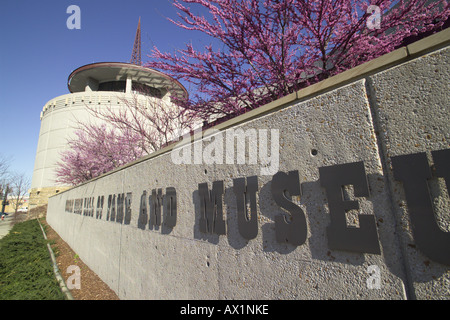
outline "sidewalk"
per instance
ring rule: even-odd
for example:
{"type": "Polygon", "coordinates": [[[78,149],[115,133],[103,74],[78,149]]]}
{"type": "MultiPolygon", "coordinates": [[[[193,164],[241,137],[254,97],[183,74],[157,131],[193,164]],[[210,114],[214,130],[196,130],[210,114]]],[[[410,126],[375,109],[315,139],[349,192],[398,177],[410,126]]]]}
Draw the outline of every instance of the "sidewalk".
{"type": "Polygon", "coordinates": [[[4,217],[4,220],[0,220],[0,239],[7,235],[12,227],[13,217],[14,217],[14,213],[10,213],[10,214],[4,217]]]}

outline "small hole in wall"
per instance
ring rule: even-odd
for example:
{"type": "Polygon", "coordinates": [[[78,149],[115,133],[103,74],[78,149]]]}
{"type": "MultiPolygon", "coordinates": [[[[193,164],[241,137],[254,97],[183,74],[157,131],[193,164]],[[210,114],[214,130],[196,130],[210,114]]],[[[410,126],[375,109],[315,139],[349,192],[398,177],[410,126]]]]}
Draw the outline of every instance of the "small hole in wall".
{"type": "Polygon", "coordinates": [[[205,174],[207,174],[207,169],[204,170],[205,174]]]}
{"type": "Polygon", "coordinates": [[[318,152],[316,149],[312,149],[311,151],[311,155],[314,156],[315,156],[319,153],[318,152]]]}
{"type": "Polygon", "coordinates": [[[210,262],[208,260],[206,263],[207,267],[211,266],[210,265],[210,262]]]}

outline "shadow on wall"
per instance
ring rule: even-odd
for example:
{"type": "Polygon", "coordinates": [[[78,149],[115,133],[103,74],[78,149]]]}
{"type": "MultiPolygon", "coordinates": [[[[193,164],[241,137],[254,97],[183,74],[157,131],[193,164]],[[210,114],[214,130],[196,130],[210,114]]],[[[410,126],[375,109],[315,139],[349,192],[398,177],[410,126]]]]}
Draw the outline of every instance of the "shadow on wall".
{"type": "MultiPolygon", "coordinates": [[[[281,243],[277,241],[275,222],[277,216],[284,216],[288,219],[289,214],[274,202],[271,187],[272,181],[265,182],[257,191],[258,235],[253,239],[247,240],[240,234],[237,213],[237,199],[233,187],[223,189],[223,219],[226,225],[226,233],[228,244],[236,250],[240,250],[246,247],[252,241],[262,241],[262,247],[264,252],[275,252],[288,255],[296,250],[308,250],[312,259],[362,266],[366,261],[366,255],[362,253],[330,249],[327,233],[331,222],[326,194],[319,180],[301,183],[301,196],[291,198],[292,202],[302,209],[306,217],[308,233],[306,242],[298,246],[287,243],[281,243]]],[[[404,269],[402,259],[410,259],[411,252],[424,262],[429,259],[425,256],[412,245],[413,241],[411,233],[406,233],[409,239],[402,239],[397,234],[395,226],[401,223],[391,203],[388,184],[385,176],[378,174],[367,174],[367,180],[370,197],[355,197],[352,188],[342,188],[344,201],[356,201],[359,205],[359,210],[348,210],[347,228],[358,227],[358,215],[374,215],[380,249],[386,264],[391,273],[402,279],[404,283],[408,283],[404,269]],[[404,257],[405,250],[409,250],[408,257],[404,257]]],[[[220,234],[202,232],[201,223],[205,223],[204,208],[200,207],[201,199],[198,189],[191,194],[195,208],[194,238],[218,245],[220,234]]],[[[442,275],[449,268],[438,263],[432,272],[424,272],[419,279],[413,281],[425,282],[442,275]]],[[[249,219],[250,205],[247,199],[247,219],[249,219]]],[[[213,188],[210,183],[209,189],[211,193],[213,188]]],[[[438,191],[434,190],[433,194],[438,191]]]]}

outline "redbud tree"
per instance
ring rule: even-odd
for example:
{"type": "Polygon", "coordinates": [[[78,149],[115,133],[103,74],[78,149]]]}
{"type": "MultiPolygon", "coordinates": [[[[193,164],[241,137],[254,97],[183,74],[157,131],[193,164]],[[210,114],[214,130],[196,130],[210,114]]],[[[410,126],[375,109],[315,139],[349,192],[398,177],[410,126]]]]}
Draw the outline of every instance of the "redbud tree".
{"type": "Polygon", "coordinates": [[[121,99],[121,108],[105,105],[98,107],[86,106],[92,117],[98,120],[94,122],[77,122],[78,128],[75,132],[75,137],[68,140],[68,149],[62,152],[61,157],[56,169],[57,182],[72,185],[76,185],[143,157],[161,148],[185,133],[191,131],[196,119],[191,116],[186,116],[186,111],[165,99],[160,99],[150,96],[131,94],[121,99]]]}
{"type": "Polygon", "coordinates": [[[380,0],[320,0],[316,1],[276,0],[174,0],[173,4],[178,10],[179,20],[170,20],[181,28],[209,36],[214,44],[197,49],[190,43],[173,53],[164,53],[154,47],[147,66],[162,70],[176,79],[185,81],[193,86],[189,100],[179,101],[183,106],[206,119],[212,115],[235,115],[260,106],[308,85],[351,68],[389,52],[400,46],[405,38],[441,28],[450,15],[447,1],[411,0],[386,1],[380,0]],[[378,25],[371,22],[376,12],[368,7],[379,9],[378,25]],[[208,14],[200,15],[193,8],[199,6],[208,14]]]}
{"type": "Polygon", "coordinates": [[[124,130],[119,132],[113,128],[109,128],[105,125],[84,124],[79,130],[75,131],[76,138],[69,140],[68,145],[69,148],[61,154],[61,158],[57,166],[56,172],[57,182],[69,185],[77,185],[138,159],[145,155],[142,137],[135,133],[129,130],[124,130]]]}
{"type": "MultiPolygon", "coordinates": [[[[97,111],[96,115],[106,121],[112,128],[110,132],[105,126],[85,127],[70,144],[71,149],[64,153],[57,174],[60,182],[75,184],[85,181],[151,152],[176,139],[172,125],[175,118],[179,126],[181,118],[210,120],[219,117],[232,117],[258,107],[314,83],[392,51],[405,44],[405,40],[431,34],[447,26],[450,9],[448,2],[443,0],[321,0],[315,1],[276,0],[174,0],[173,4],[178,11],[178,20],[169,20],[183,29],[209,37],[211,44],[198,48],[191,43],[173,53],[163,52],[154,47],[145,66],[161,70],[175,79],[188,84],[191,88],[189,97],[172,99],[184,112],[167,112],[157,106],[161,112],[147,114],[148,110],[131,103],[127,112],[119,113],[97,111]]],[[[193,122],[181,120],[182,128],[188,128],[193,122]]]]}

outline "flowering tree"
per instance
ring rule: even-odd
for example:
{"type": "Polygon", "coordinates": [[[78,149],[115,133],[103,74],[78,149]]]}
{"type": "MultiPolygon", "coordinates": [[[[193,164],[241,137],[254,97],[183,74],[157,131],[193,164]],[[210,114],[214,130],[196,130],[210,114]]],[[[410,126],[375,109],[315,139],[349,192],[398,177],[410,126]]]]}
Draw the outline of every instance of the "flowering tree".
{"type": "Polygon", "coordinates": [[[72,185],[76,185],[91,179],[116,168],[140,158],[145,155],[144,149],[142,147],[143,142],[142,137],[129,131],[124,131],[119,133],[113,128],[107,128],[106,124],[100,125],[86,124],[74,133],[77,137],[68,141],[69,148],[61,154],[61,159],[58,163],[58,169],[56,170],[57,182],[72,185]]]}
{"type": "Polygon", "coordinates": [[[194,118],[186,116],[184,110],[164,99],[158,99],[150,96],[144,97],[135,94],[122,99],[122,107],[102,106],[98,108],[86,106],[94,118],[104,120],[99,124],[78,122],[78,128],[75,132],[75,137],[68,141],[69,148],[61,154],[61,159],[58,163],[56,172],[57,182],[72,185],[76,185],[89,180],[114,169],[136,160],[159,149],[173,140],[192,129],[194,118]]]}
{"type": "Polygon", "coordinates": [[[177,106],[173,108],[163,103],[142,104],[137,99],[127,102],[127,108],[118,112],[109,108],[92,111],[95,116],[106,121],[113,129],[109,130],[104,127],[85,127],[70,144],[71,148],[64,155],[57,174],[60,182],[75,184],[82,182],[158,149],[191,128],[196,119],[208,120],[225,115],[234,116],[279,98],[313,83],[334,75],[389,52],[402,45],[405,38],[438,30],[447,22],[450,11],[449,4],[444,0],[319,0],[315,1],[285,0],[174,0],[173,4],[178,10],[179,21],[172,22],[183,29],[200,32],[210,37],[215,42],[198,50],[189,42],[185,48],[172,53],[163,53],[155,47],[146,66],[161,70],[177,80],[186,81],[194,87],[189,98],[173,96],[172,100],[177,106]],[[373,16],[372,8],[379,9],[381,21],[374,26],[367,23],[373,16]],[[207,17],[193,12],[196,6],[207,12],[207,17]]]}
{"type": "Polygon", "coordinates": [[[160,98],[152,97],[147,92],[143,91],[143,95],[133,94],[121,99],[123,107],[119,108],[110,106],[101,106],[100,108],[88,107],[91,113],[95,118],[99,118],[113,127],[119,132],[130,132],[142,138],[140,146],[145,154],[149,154],[157,150],[186,133],[193,129],[194,124],[199,121],[194,114],[188,114],[185,109],[171,102],[169,97],[160,98]]]}
{"type": "Polygon", "coordinates": [[[174,0],[174,5],[178,10],[179,20],[171,22],[186,30],[198,31],[211,37],[220,47],[210,45],[198,50],[188,43],[185,48],[174,53],[164,53],[154,48],[147,66],[163,70],[176,79],[184,80],[194,85],[196,91],[189,100],[182,101],[184,106],[206,119],[211,115],[238,114],[284,96],[307,85],[338,73],[391,51],[402,44],[403,38],[439,28],[448,18],[450,9],[447,1],[409,0],[384,1],[380,0],[325,0],[311,1],[287,0],[174,0]],[[377,28],[367,28],[367,21],[372,15],[372,11],[367,12],[369,5],[376,5],[380,10],[381,22],[377,28]],[[194,14],[193,5],[206,9],[210,16],[194,14]]]}

